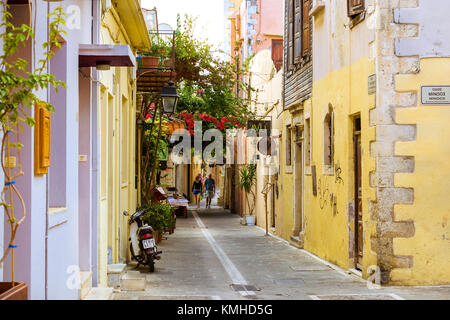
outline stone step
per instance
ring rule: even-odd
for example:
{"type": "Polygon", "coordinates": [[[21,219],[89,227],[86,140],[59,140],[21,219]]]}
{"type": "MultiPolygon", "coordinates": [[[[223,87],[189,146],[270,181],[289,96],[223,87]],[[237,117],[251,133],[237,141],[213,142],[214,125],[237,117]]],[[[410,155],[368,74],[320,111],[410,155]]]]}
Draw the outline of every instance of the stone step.
{"type": "Polygon", "coordinates": [[[120,280],[125,270],[126,266],[126,264],[109,264],[108,267],[107,273],[108,277],[108,286],[111,287],[116,288],[120,287],[120,280]]]}
{"type": "Polygon", "coordinates": [[[120,289],[123,291],[145,291],[146,282],[146,278],[145,275],[141,275],[139,271],[128,271],[128,272],[124,274],[121,278],[120,283],[120,289]]]}
{"type": "Polygon", "coordinates": [[[88,295],[92,288],[92,272],[89,271],[83,272],[84,271],[80,272],[80,300],[82,300],[88,295]]]}
{"type": "Polygon", "coordinates": [[[88,294],[83,300],[112,300],[113,292],[114,288],[104,287],[95,287],[90,290],[88,294]]]}

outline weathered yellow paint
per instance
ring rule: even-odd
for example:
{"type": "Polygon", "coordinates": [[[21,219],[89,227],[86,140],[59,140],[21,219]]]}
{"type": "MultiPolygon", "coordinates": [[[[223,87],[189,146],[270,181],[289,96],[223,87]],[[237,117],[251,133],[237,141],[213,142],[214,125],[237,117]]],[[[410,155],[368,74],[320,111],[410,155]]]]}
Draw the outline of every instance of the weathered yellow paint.
{"type": "Polygon", "coordinates": [[[354,228],[354,221],[351,214],[354,200],[354,163],[353,120],[355,115],[360,114],[362,130],[362,187],[364,235],[364,246],[363,275],[366,276],[367,267],[376,263],[376,257],[371,250],[370,242],[371,236],[375,231],[375,227],[369,216],[369,205],[375,198],[375,194],[370,185],[369,179],[370,173],[375,167],[375,163],[370,156],[370,143],[375,137],[373,129],[369,128],[369,110],[375,106],[375,95],[368,95],[368,76],[374,72],[374,61],[367,57],[359,60],[352,64],[330,72],[323,78],[313,83],[312,106],[305,102],[304,115],[311,118],[311,165],[316,165],[317,179],[317,196],[312,195],[312,182],[311,169],[306,166],[305,171],[304,215],[305,226],[304,248],[322,258],[344,268],[354,268],[353,262],[350,251],[354,228]],[[330,104],[333,108],[335,120],[334,163],[330,170],[324,167],[324,125],[323,120],[330,104]]]}
{"type": "Polygon", "coordinates": [[[292,166],[286,166],[286,124],[292,123],[292,115],[288,112],[284,112],[276,122],[276,126],[282,136],[280,140],[279,150],[280,156],[279,158],[280,166],[279,189],[280,195],[278,203],[278,208],[280,212],[277,211],[277,216],[276,223],[278,227],[276,229],[276,234],[286,240],[289,240],[292,233],[294,220],[293,211],[294,179],[292,166]]]}
{"type": "Polygon", "coordinates": [[[401,75],[396,77],[396,91],[418,91],[418,106],[414,108],[397,109],[396,116],[396,122],[400,124],[417,124],[417,134],[416,141],[406,142],[397,142],[395,148],[396,155],[414,156],[415,162],[414,173],[395,173],[395,187],[414,188],[414,203],[410,205],[395,205],[395,221],[414,220],[415,234],[410,238],[400,238],[394,239],[394,251],[395,255],[413,256],[413,268],[405,269],[393,269],[391,276],[392,282],[404,285],[430,285],[450,283],[450,217],[450,199],[449,195],[450,185],[450,165],[448,161],[450,157],[450,140],[445,138],[450,136],[450,128],[447,123],[450,118],[450,105],[435,106],[431,105],[421,105],[420,93],[422,85],[450,85],[450,58],[427,58],[421,60],[420,74],[412,75],[401,75]]]}
{"type": "MultiPolygon", "coordinates": [[[[108,247],[112,247],[112,263],[126,262],[129,258],[128,245],[129,234],[127,219],[122,213],[123,211],[134,212],[137,204],[137,191],[134,180],[136,170],[135,165],[136,130],[135,121],[136,104],[135,83],[131,68],[112,67],[110,71],[101,71],[100,76],[101,87],[99,100],[100,164],[99,223],[99,286],[107,286],[108,247]]],[[[100,31],[101,43],[106,44],[127,44],[131,46],[132,51],[137,52],[131,39],[140,39],[140,36],[127,34],[120,17],[120,12],[116,13],[113,8],[103,15],[102,27],[100,31]]],[[[144,33],[148,32],[144,28],[144,33]]]]}

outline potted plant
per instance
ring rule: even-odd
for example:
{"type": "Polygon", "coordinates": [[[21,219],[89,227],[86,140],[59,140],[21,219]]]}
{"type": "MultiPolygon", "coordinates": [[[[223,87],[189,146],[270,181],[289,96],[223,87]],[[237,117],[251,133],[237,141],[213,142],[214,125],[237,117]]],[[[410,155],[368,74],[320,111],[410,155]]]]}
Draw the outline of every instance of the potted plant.
{"type": "MultiPolygon", "coordinates": [[[[11,21],[13,17],[8,10],[9,6],[3,1],[3,9],[1,13],[0,27],[3,31],[0,35],[0,40],[3,50],[0,59],[1,68],[0,73],[0,129],[2,138],[1,145],[2,160],[1,167],[5,182],[2,192],[8,200],[4,200],[0,205],[3,209],[3,213],[10,226],[10,236],[6,243],[6,250],[0,253],[0,266],[4,263],[7,258],[11,257],[11,282],[0,282],[0,300],[26,300],[28,296],[28,288],[26,283],[15,280],[15,252],[18,248],[15,241],[18,230],[26,218],[26,212],[25,203],[19,189],[15,185],[15,180],[29,172],[24,173],[20,155],[23,146],[20,142],[20,129],[23,125],[34,126],[35,119],[30,110],[32,106],[44,108],[54,113],[53,105],[39,100],[35,93],[40,90],[48,90],[51,86],[57,91],[60,86],[66,87],[65,83],[57,80],[50,74],[46,73],[48,63],[55,54],[54,49],[61,48],[60,35],[67,33],[61,28],[65,24],[63,8],[59,7],[48,15],[50,22],[48,32],[49,36],[48,41],[43,44],[44,52],[44,57],[39,60],[33,70],[27,72],[28,61],[21,59],[18,51],[21,47],[26,46],[28,41],[34,37],[34,31],[31,27],[24,24],[16,27],[11,21]]],[[[1,221],[5,218],[1,215],[1,221]]]]}
{"type": "Polygon", "coordinates": [[[157,56],[153,56],[148,53],[144,53],[140,58],[139,56],[140,63],[140,67],[145,68],[154,68],[158,67],[159,63],[159,57],[157,56]]]}
{"type": "Polygon", "coordinates": [[[250,164],[246,165],[240,169],[240,179],[239,184],[240,188],[246,192],[246,200],[248,208],[248,215],[246,215],[246,219],[247,225],[251,226],[255,225],[255,218],[254,214],[255,204],[256,197],[253,188],[255,184],[256,180],[256,164],[250,164]]]}
{"type": "Polygon", "coordinates": [[[154,203],[149,206],[150,210],[144,215],[143,220],[146,223],[151,226],[156,233],[154,237],[157,243],[161,242],[164,231],[169,228],[170,229],[174,223],[173,218],[174,209],[172,208],[170,204],[162,203],[154,203]]]}
{"type": "Polygon", "coordinates": [[[142,52],[140,59],[142,69],[143,68],[155,68],[159,67],[164,66],[164,59],[167,58],[170,49],[165,42],[163,38],[158,35],[154,35],[150,38],[152,43],[151,50],[146,52],[142,52]]]}

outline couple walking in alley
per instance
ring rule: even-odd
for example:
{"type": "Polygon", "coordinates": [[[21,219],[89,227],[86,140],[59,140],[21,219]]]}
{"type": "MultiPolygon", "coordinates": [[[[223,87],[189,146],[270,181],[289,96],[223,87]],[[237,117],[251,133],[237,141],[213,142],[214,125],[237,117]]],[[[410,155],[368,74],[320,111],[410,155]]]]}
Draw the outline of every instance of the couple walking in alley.
{"type": "Polygon", "coordinates": [[[200,208],[200,201],[201,201],[204,190],[206,191],[206,208],[210,208],[212,199],[214,197],[215,193],[215,181],[212,177],[212,174],[209,174],[207,179],[206,179],[203,184],[201,174],[198,174],[193,184],[192,189],[194,197],[195,203],[197,206],[197,208],[200,208]]]}

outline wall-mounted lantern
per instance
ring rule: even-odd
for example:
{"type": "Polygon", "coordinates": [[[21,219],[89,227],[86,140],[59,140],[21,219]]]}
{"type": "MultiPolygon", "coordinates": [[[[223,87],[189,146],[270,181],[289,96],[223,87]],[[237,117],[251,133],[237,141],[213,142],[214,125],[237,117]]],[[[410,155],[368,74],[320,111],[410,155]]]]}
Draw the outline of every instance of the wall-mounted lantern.
{"type": "Polygon", "coordinates": [[[173,81],[169,81],[167,86],[163,87],[162,92],[160,95],[162,99],[163,107],[164,112],[168,114],[173,114],[175,113],[179,97],[178,93],[173,81]]]}

